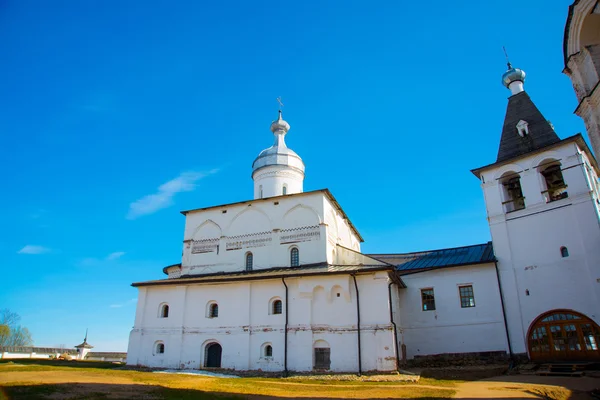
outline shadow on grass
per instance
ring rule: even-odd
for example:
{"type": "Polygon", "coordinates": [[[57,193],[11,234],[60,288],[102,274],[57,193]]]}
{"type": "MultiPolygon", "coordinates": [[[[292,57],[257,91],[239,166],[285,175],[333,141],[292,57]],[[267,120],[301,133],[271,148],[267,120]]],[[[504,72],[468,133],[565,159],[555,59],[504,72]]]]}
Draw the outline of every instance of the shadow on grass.
{"type": "MultiPolygon", "coordinates": [[[[210,399],[233,400],[245,399],[258,400],[267,400],[293,398],[285,396],[246,395],[203,391],[198,389],[185,389],[171,388],[155,385],[115,384],[87,383],[75,383],[71,384],[56,384],[0,386],[0,400],[13,400],[17,399],[36,400],[86,400],[123,399],[140,400],[144,399],[161,400],[205,400],[210,399]]],[[[544,393],[527,392],[535,397],[542,399],[556,399],[544,393]]],[[[325,398],[306,397],[302,399],[327,400],[341,400],[341,398],[329,397],[325,398]]],[[[446,399],[451,397],[429,397],[425,396],[416,398],[432,400],[446,399]]],[[[487,397],[499,400],[514,400],[514,398],[496,397],[487,397]]],[[[477,400],[474,398],[460,398],[466,400],[477,400]]],[[[560,400],[566,400],[559,397],[560,400]]],[[[390,399],[395,397],[387,397],[390,399]]]]}
{"type": "Polygon", "coordinates": [[[33,366],[38,365],[47,366],[62,367],[85,368],[91,368],[110,369],[121,368],[125,366],[125,364],[108,362],[94,361],[69,361],[61,360],[39,359],[8,359],[4,360],[0,359],[0,366],[5,365],[22,365],[33,366]]]}
{"type": "MultiPolygon", "coordinates": [[[[182,389],[153,385],[119,384],[85,383],[62,384],[19,385],[9,386],[0,386],[0,400],[12,400],[16,399],[37,400],[55,399],[64,400],[77,400],[124,399],[139,400],[143,399],[162,400],[204,400],[208,399],[235,400],[241,399],[266,400],[280,398],[289,398],[285,396],[278,397],[274,396],[237,394],[228,393],[210,392],[197,389],[182,389]]],[[[339,400],[333,397],[321,398],[309,397],[318,400],[339,400]]],[[[420,397],[424,399],[444,399],[450,397],[420,397]]]]}

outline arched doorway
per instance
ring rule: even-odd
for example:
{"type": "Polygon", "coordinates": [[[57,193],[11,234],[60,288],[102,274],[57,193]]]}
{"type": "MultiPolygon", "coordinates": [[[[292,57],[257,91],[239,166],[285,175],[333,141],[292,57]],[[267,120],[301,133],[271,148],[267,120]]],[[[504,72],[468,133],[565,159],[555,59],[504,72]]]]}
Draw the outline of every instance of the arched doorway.
{"type": "Polygon", "coordinates": [[[206,346],[205,353],[205,361],[204,366],[207,368],[221,368],[221,362],[222,348],[220,344],[216,343],[210,343],[206,346]]]}
{"type": "Polygon", "coordinates": [[[528,334],[528,345],[530,360],[538,362],[568,362],[600,360],[600,327],[593,321],[584,315],[571,310],[553,310],[540,315],[530,326],[528,334]]]}

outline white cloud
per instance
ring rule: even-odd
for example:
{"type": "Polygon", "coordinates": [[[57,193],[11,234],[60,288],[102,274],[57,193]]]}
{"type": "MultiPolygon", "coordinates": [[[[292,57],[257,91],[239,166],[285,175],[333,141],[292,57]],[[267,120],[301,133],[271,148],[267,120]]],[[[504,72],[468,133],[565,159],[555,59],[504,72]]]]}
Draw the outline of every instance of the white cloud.
{"type": "Polygon", "coordinates": [[[43,246],[33,245],[26,245],[16,253],[21,254],[35,254],[33,255],[49,253],[52,249],[43,246]]]}
{"type": "Polygon", "coordinates": [[[107,261],[108,259],[109,261],[118,259],[124,255],[125,255],[125,252],[120,251],[118,252],[114,252],[110,254],[106,257],[107,261]]]}
{"type": "Polygon", "coordinates": [[[142,216],[154,213],[173,204],[173,198],[177,193],[193,191],[196,187],[196,182],[207,176],[218,172],[218,169],[214,169],[207,172],[184,172],[177,177],[159,186],[157,192],[143,197],[135,201],[130,204],[129,211],[127,215],[127,219],[135,219],[142,216]]]}
{"type": "Polygon", "coordinates": [[[133,298],[128,301],[121,304],[112,304],[108,307],[113,308],[119,308],[130,305],[136,303],[137,303],[137,298],[133,298]]]}

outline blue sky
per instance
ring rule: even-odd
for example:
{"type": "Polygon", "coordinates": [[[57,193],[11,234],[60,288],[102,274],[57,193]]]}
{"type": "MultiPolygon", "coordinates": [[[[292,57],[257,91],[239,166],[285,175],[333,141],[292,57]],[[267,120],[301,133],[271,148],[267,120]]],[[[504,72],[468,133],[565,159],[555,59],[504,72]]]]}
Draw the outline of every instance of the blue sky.
{"type": "Polygon", "coordinates": [[[286,141],[306,163],[305,190],[329,188],[365,238],[363,252],[405,252],[485,242],[490,239],[481,189],[470,169],[494,162],[509,92],[499,83],[506,66],[501,46],[507,46],[512,63],[528,72],[525,88],[562,138],[585,130],[582,122],[573,113],[577,102],[569,79],[562,72],[562,38],[569,0],[521,2],[516,9],[506,9],[506,2],[435,1],[422,8],[419,2],[298,1],[254,2],[56,1],[8,1],[0,3],[0,77],[0,168],[4,171],[0,207],[3,230],[0,234],[0,265],[2,269],[1,305],[19,313],[39,346],[77,345],[89,327],[89,341],[97,350],[124,351],[134,319],[136,291],[129,283],[163,277],[161,267],[180,261],[184,221],[181,210],[245,200],[252,197],[251,163],[259,152],[273,142],[268,126],[277,114],[276,97],[283,96],[285,119],[292,125],[286,141]]]}

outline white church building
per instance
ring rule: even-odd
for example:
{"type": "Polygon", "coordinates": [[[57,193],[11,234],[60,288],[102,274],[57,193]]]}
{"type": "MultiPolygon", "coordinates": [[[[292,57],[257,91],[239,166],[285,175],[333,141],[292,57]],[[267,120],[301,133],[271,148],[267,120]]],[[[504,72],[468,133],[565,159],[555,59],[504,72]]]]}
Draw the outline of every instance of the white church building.
{"type": "Polygon", "coordinates": [[[524,90],[525,72],[510,66],[502,79],[510,94],[496,162],[471,171],[481,182],[493,241],[470,246],[405,254],[361,254],[362,237],[328,189],[303,191],[305,164],[284,142],[290,126],[280,115],[271,125],[275,143],[260,153],[253,163],[254,199],[186,211],[182,263],[164,267],[166,279],[133,283],[139,291],[135,323],[130,335],[127,364],[174,368],[223,368],[236,370],[361,372],[395,370],[408,359],[441,354],[502,354],[507,357],[527,357],[535,361],[556,360],[600,360],[600,230],[598,165],[580,133],[561,140],[524,90]]]}

